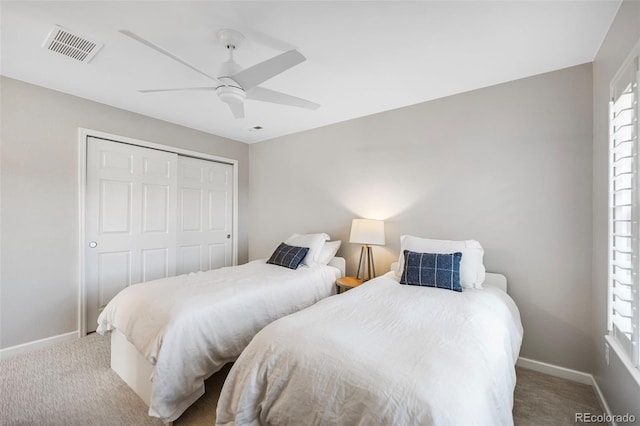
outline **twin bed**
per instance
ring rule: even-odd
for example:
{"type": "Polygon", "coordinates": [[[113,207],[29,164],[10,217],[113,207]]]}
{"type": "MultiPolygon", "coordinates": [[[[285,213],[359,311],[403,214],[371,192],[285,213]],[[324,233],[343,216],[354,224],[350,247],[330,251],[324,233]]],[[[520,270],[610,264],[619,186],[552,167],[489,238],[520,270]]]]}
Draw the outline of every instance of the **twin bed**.
{"type": "Polygon", "coordinates": [[[149,407],[149,415],[167,422],[173,422],[204,393],[204,380],[222,368],[226,363],[234,361],[257,332],[274,320],[307,307],[335,293],[335,280],[344,274],[345,260],[334,256],[340,244],[324,243],[329,237],[325,234],[311,234],[304,236],[295,234],[286,241],[309,247],[306,261],[295,270],[260,260],[242,265],[189,274],[133,285],[120,292],[107,305],[99,317],[97,332],[103,335],[111,330],[111,367],[141,398],[149,407]]]}
{"type": "Polygon", "coordinates": [[[204,380],[228,362],[236,360],[225,382],[217,407],[217,425],[376,424],[511,424],[516,361],[523,335],[518,309],[506,292],[506,278],[497,274],[485,274],[480,244],[440,244],[402,237],[403,256],[396,270],[333,298],[335,279],[344,274],[344,259],[332,257],[331,264],[308,265],[292,270],[258,261],[235,267],[167,279],[131,287],[121,293],[100,317],[99,332],[112,331],[112,367],[150,405],[149,414],[168,422],[175,419],[204,392],[204,380]],[[451,291],[418,285],[401,285],[411,267],[412,253],[406,248],[446,254],[453,249],[463,253],[459,271],[464,291],[451,291]]]}
{"type": "Polygon", "coordinates": [[[488,274],[485,289],[469,289],[460,294],[440,289],[400,285],[392,272],[345,293],[319,302],[311,307],[270,324],[257,334],[235,363],[227,377],[218,402],[217,425],[512,425],[513,393],[516,381],[514,365],[518,355],[522,334],[517,307],[501,287],[506,281],[502,275],[488,274]]]}

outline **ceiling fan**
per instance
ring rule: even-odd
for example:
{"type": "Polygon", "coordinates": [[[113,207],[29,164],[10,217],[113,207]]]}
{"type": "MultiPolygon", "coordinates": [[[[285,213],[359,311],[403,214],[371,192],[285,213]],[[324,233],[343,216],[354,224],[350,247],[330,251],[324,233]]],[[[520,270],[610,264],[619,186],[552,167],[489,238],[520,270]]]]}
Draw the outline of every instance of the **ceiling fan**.
{"type": "Polygon", "coordinates": [[[192,87],[138,90],[143,93],[178,91],[215,91],[220,100],[227,104],[235,118],[244,118],[244,100],[248,99],[316,110],[320,105],[310,101],[259,86],[258,85],[267,80],[306,60],[304,56],[296,50],[291,50],[245,69],[234,61],[233,54],[245,37],[239,32],[231,29],[223,29],[218,32],[218,37],[229,53],[229,58],[226,62],[222,63],[217,78],[201,70],[170,52],[158,46],[128,30],[120,30],[119,32],[186,66],[213,81],[214,85],[205,87],[192,87]]]}

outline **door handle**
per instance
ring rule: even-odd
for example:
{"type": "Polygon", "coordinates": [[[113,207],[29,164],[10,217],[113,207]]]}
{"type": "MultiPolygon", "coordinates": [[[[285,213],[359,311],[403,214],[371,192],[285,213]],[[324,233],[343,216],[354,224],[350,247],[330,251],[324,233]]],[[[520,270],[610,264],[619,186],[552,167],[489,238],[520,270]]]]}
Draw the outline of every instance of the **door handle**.
{"type": "Polygon", "coordinates": [[[89,247],[92,248],[96,248],[97,246],[98,245],[96,241],[92,241],[89,243],[89,247]]]}
{"type": "Polygon", "coordinates": [[[231,238],[231,235],[229,234],[227,234],[226,238],[229,239],[231,238]]]}

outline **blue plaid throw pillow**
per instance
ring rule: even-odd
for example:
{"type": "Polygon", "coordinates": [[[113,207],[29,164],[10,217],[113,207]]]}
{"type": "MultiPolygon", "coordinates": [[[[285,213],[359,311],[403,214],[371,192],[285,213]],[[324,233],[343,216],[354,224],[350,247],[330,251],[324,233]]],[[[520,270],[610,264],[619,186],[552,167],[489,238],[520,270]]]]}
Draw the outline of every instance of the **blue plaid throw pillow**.
{"type": "Polygon", "coordinates": [[[292,269],[297,269],[309,250],[307,247],[301,247],[291,246],[284,243],[281,243],[274,252],[267,262],[267,263],[285,267],[292,269]]]}
{"type": "Polygon", "coordinates": [[[461,292],[462,288],[460,284],[460,262],[463,254],[459,252],[446,254],[418,253],[404,250],[404,268],[400,283],[410,285],[434,287],[446,289],[461,292]]]}

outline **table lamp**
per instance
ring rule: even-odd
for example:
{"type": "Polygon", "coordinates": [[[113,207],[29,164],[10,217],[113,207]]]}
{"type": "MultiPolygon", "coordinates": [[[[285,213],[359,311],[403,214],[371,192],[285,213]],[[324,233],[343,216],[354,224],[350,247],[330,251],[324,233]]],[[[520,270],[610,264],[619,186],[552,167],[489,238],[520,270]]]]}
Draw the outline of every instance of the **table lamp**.
{"type": "Polygon", "coordinates": [[[380,220],[366,219],[353,219],[351,229],[349,242],[363,244],[361,251],[356,278],[366,281],[375,277],[375,269],[371,245],[385,245],[384,222],[380,220]]]}

